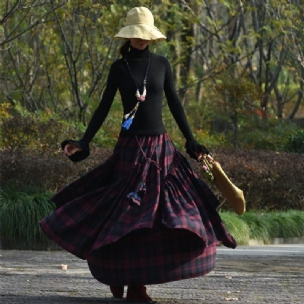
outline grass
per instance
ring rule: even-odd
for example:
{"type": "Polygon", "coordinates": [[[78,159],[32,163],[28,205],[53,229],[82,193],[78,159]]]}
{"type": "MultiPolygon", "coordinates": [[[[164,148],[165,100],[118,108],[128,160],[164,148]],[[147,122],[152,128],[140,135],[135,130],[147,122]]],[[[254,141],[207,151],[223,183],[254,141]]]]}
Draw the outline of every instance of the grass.
{"type": "Polygon", "coordinates": [[[260,240],[261,241],[265,242],[269,242],[270,236],[269,231],[270,227],[269,223],[263,213],[249,212],[244,214],[243,214],[241,218],[249,228],[250,232],[250,239],[260,240]]]}
{"type": "Polygon", "coordinates": [[[46,238],[39,227],[38,222],[49,214],[54,210],[55,206],[50,200],[51,193],[35,189],[29,190],[29,188],[26,192],[8,188],[4,190],[0,190],[0,218],[1,238],[10,243],[21,242],[24,244],[29,244],[39,242],[45,242],[46,238]]]}
{"type": "Polygon", "coordinates": [[[269,223],[269,234],[271,238],[277,237],[282,238],[288,238],[299,237],[304,235],[304,214],[299,212],[293,211],[289,211],[287,212],[275,212],[267,214],[268,219],[269,223]]]}
{"type": "MultiPolygon", "coordinates": [[[[39,221],[51,213],[55,209],[55,205],[49,200],[53,193],[37,189],[17,190],[13,188],[0,189],[0,236],[2,240],[9,240],[10,243],[15,243],[31,244],[47,242],[47,238],[42,232],[38,224],[39,221]]],[[[292,210],[284,212],[247,212],[240,216],[232,212],[220,212],[220,215],[229,233],[233,235],[239,245],[247,245],[251,239],[261,241],[266,244],[270,242],[272,238],[289,238],[304,237],[304,211],[292,210]]]]}
{"type": "Polygon", "coordinates": [[[221,213],[220,214],[221,218],[230,234],[235,238],[238,244],[248,244],[250,237],[250,229],[248,225],[242,219],[242,218],[231,212],[223,212],[221,213]]]}
{"type": "Polygon", "coordinates": [[[268,245],[273,238],[289,238],[304,237],[304,211],[290,210],[285,212],[247,212],[240,216],[230,212],[221,212],[220,215],[227,229],[235,238],[239,245],[240,244],[247,245],[250,239],[261,241],[268,245]]]}

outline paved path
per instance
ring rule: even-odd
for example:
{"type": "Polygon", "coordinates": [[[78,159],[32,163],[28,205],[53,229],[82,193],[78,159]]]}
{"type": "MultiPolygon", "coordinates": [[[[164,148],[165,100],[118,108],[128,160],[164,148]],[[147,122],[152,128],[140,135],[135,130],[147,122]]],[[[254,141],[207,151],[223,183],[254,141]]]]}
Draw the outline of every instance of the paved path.
{"type": "MultiPolygon", "coordinates": [[[[214,271],[203,277],[158,285],[148,285],[148,293],[160,304],[220,304],[229,302],[244,303],[266,303],[277,304],[304,303],[304,257],[301,246],[297,245],[283,248],[281,254],[265,252],[270,249],[274,252],[276,248],[266,246],[262,248],[254,247],[240,248],[233,252],[222,247],[218,249],[217,263],[214,271]],[[259,253],[264,250],[264,254],[259,253]]],[[[64,251],[45,252],[37,251],[12,251],[0,250],[1,257],[0,280],[0,303],[15,304],[104,304],[125,303],[125,300],[116,300],[112,298],[108,287],[96,281],[91,275],[85,262],[64,251]],[[61,264],[69,265],[67,270],[62,270],[61,264]]]]}
{"type": "Polygon", "coordinates": [[[232,249],[225,247],[219,247],[217,251],[219,255],[223,254],[232,255],[239,255],[244,256],[242,255],[249,256],[247,255],[254,256],[286,256],[303,256],[303,260],[304,258],[304,244],[282,244],[284,245],[250,246],[239,246],[238,245],[236,249],[232,249]]]}

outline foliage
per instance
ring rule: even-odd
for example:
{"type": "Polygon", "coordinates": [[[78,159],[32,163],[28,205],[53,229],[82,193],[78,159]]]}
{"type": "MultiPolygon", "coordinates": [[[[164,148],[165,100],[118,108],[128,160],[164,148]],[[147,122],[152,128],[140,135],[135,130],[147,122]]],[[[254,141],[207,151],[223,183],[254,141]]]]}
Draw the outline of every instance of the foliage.
{"type": "MultiPolygon", "coordinates": [[[[267,213],[266,217],[268,222],[269,228],[269,236],[272,238],[278,237],[283,238],[287,238],[298,237],[302,236],[303,230],[303,225],[300,224],[300,228],[297,221],[296,223],[291,215],[287,213],[281,213],[275,212],[273,213],[268,215],[267,213]]],[[[302,220],[304,219],[302,215],[302,220]]]]}
{"type": "MultiPolygon", "coordinates": [[[[282,152],[280,153],[267,151],[245,150],[241,151],[228,149],[219,149],[212,153],[214,158],[220,162],[224,170],[234,183],[243,190],[247,203],[247,211],[257,211],[261,210],[270,211],[282,211],[292,209],[304,210],[304,191],[303,187],[304,173],[304,155],[282,152]]],[[[194,162],[190,160],[193,167],[212,189],[221,200],[221,196],[216,187],[207,181],[200,163],[194,162]]],[[[228,204],[222,204],[222,210],[231,210],[228,204]]]]}
{"type": "Polygon", "coordinates": [[[121,101],[116,98],[114,101],[109,114],[105,120],[103,125],[101,129],[98,131],[97,136],[93,139],[92,143],[96,146],[106,148],[113,148],[117,141],[121,126],[122,116],[123,112],[122,111],[122,105],[121,101]]]}
{"type": "Polygon", "coordinates": [[[248,245],[250,239],[261,241],[265,244],[269,244],[273,238],[292,238],[303,237],[304,233],[304,211],[287,210],[286,212],[247,212],[240,216],[237,215],[231,212],[220,212],[220,215],[229,233],[233,235],[239,245],[248,245]]]}
{"type": "Polygon", "coordinates": [[[228,113],[228,116],[232,123],[233,127],[233,134],[232,138],[233,146],[235,147],[239,146],[239,126],[241,118],[245,119],[254,115],[255,115],[262,97],[262,93],[258,86],[250,79],[245,77],[237,77],[229,70],[222,72],[213,87],[214,92],[216,101],[215,103],[217,104],[220,111],[228,113]]]}
{"type": "MultiPolygon", "coordinates": [[[[304,167],[303,155],[283,152],[281,153],[249,150],[251,151],[237,151],[226,148],[224,149],[211,150],[211,153],[215,159],[219,161],[227,174],[237,186],[243,190],[247,203],[247,211],[257,211],[261,210],[270,211],[283,211],[291,209],[304,210],[304,191],[303,187],[304,173],[304,167]]],[[[29,186],[36,186],[49,191],[56,191],[99,165],[109,157],[112,152],[112,148],[104,149],[93,147],[89,158],[79,163],[73,163],[62,153],[57,153],[55,157],[42,155],[30,154],[13,154],[8,151],[0,151],[1,166],[0,171],[2,179],[2,186],[16,185],[19,189],[23,189],[29,186]]],[[[206,178],[202,168],[202,164],[191,159],[185,154],[190,163],[193,168],[205,182],[209,185],[221,202],[223,201],[221,195],[214,185],[209,182],[206,178]]],[[[221,210],[228,211],[232,208],[226,203],[222,205],[221,210]]]]}
{"type": "Polygon", "coordinates": [[[48,240],[39,227],[38,222],[49,214],[54,210],[55,206],[50,200],[51,193],[42,191],[38,189],[26,189],[26,191],[21,191],[14,188],[6,188],[0,190],[0,224],[1,238],[2,242],[8,246],[11,244],[17,244],[21,245],[25,248],[30,247],[34,244],[47,244],[48,240]]]}
{"type": "Polygon", "coordinates": [[[285,148],[285,151],[299,153],[304,153],[304,130],[298,130],[295,134],[291,135],[287,138],[287,141],[284,148],[285,148]]]}
{"type": "Polygon", "coordinates": [[[225,226],[229,233],[234,237],[238,244],[248,244],[250,237],[250,229],[248,225],[239,217],[235,214],[230,212],[221,212],[220,215],[225,226]]]}
{"type": "MultiPolygon", "coordinates": [[[[204,105],[204,112],[208,113],[205,118],[209,126],[209,133],[220,139],[220,147],[231,147],[243,149],[251,149],[273,151],[286,151],[285,147],[289,137],[295,135],[301,129],[293,120],[279,119],[271,112],[267,112],[259,109],[258,105],[261,98],[260,90],[252,83],[248,81],[233,79],[229,76],[229,80],[222,81],[218,84],[212,85],[212,89],[206,99],[204,105]],[[244,89],[248,85],[247,91],[244,89]],[[243,97],[245,99],[240,102],[243,97]],[[240,86],[243,89],[239,90],[240,86]]],[[[190,122],[199,113],[200,107],[195,111],[191,112],[186,107],[190,122]]],[[[199,125],[195,124],[192,129],[197,130],[199,125]]],[[[218,148],[215,144],[214,148],[218,148]]]]}
{"type": "Polygon", "coordinates": [[[265,243],[269,243],[270,238],[270,222],[268,221],[269,217],[269,213],[257,212],[245,212],[241,217],[242,220],[246,223],[249,228],[250,232],[250,238],[253,239],[262,241],[265,243]]]}
{"type": "Polygon", "coordinates": [[[55,191],[60,189],[65,184],[72,180],[75,176],[73,165],[63,158],[62,152],[54,156],[48,156],[34,153],[22,154],[15,154],[8,151],[0,151],[0,157],[1,165],[0,169],[1,179],[1,187],[13,187],[21,190],[33,187],[55,191]]]}
{"type": "MultiPolygon", "coordinates": [[[[82,123],[72,122],[69,123],[55,115],[48,112],[39,111],[36,113],[31,113],[20,106],[20,104],[16,104],[14,107],[3,107],[3,114],[0,125],[0,147],[1,147],[13,153],[31,153],[47,155],[57,153],[62,141],[69,138],[77,140],[81,138],[87,128],[82,123]],[[11,114],[8,109],[13,109],[11,114]]],[[[106,119],[101,130],[97,133],[92,142],[92,146],[97,145],[103,147],[113,147],[117,140],[120,129],[122,110],[121,102],[116,100],[113,104],[110,114],[106,119]]],[[[1,115],[1,107],[0,112],[1,115]]]]}
{"type": "MultiPolygon", "coordinates": [[[[221,102],[225,102],[233,110],[229,115],[235,116],[235,109],[243,109],[248,103],[245,95],[252,95],[253,87],[264,94],[258,105],[266,114],[272,110],[280,120],[284,117],[293,118],[300,110],[303,97],[303,51],[302,10],[299,0],[285,1],[249,1],[245,2],[217,1],[147,1],[139,0],[132,2],[132,6],[143,5],[150,7],[155,17],[155,24],[168,36],[167,43],[151,44],[151,50],[168,57],[171,62],[179,96],[185,106],[195,100],[194,110],[189,112],[195,126],[199,129],[206,130],[205,126],[200,125],[197,115],[210,89],[209,79],[220,86],[223,79],[240,93],[237,98],[227,98],[227,91],[231,97],[236,95],[227,87],[223,90],[219,89],[221,102]]],[[[123,42],[114,40],[113,36],[123,24],[126,13],[130,8],[130,2],[109,0],[105,1],[87,0],[79,1],[40,1],[28,0],[25,5],[20,1],[5,0],[0,3],[0,44],[1,50],[0,67],[1,77],[0,88],[1,98],[0,102],[11,103],[20,102],[22,106],[32,112],[49,109],[52,113],[65,120],[86,123],[103,93],[111,63],[119,57],[118,49],[123,42]]]]}
{"type": "Polygon", "coordinates": [[[1,137],[1,146],[8,150],[12,153],[23,152],[48,155],[56,153],[60,146],[60,142],[66,138],[75,137],[78,132],[76,130],[64,123],[52,118],[34,115],[28,115],[22,116],[20,113],[2,120],[0,131],[1,137]]]}
{"type": "Polygon", "coordinates": [[[6,102],[6,103],[4,102],[2,103],[0,103],[0,122],[2,119],[9,118],[10,116],[9,110],[11,106],[11,104],[6,102]]]}
{"type": "MultiPolygon", "coordinates": [[[[256,112],[258,108],[258,103],[262,97],[262,93],[260,89],[253,81],[253,80],[245,76],[236,75],[230,70],[226,70],[219,74],[213,87],[213,90],[218,93],[223,98],[219,102],[223,110],[227,111],[232,113],[232,115],[245,114],[249,116],[256,112]]],[[[235,119],[234,115],[233,118],[235,119]]]]}
{"type": "Polygon", "coordinates": [[[45,115],[36,115],[25,112],[17,112],[7,118],[3,119],[0,128],[1,139],[0,144],[3,149],[0,151],[1,175],[1,187],[8,187],[12,186],[21,190],[30,187],[37,187],[41,189],[47,189],[51,190],[58,189],[58,185],[61,185],[69,180],[68,175],[72,167],[62,156],[62,152],[60,146],[61,141],[68,138],[74,138],[78,133],[77,127],[69,126],[65,123],[49,117],[45,115]]]}
{"type": "MultiPolygon", "coordinates": [[[[287,151],[286,146],[287,142],[291,139],[288,138],[292,137],[299,132],[299,127],[295,124],[287,120],[281,120],[273,118],[270,118],[266,120],[258,116],[253,117],[248,117],[245,119],[241,120],[239,130],[239,144],[240,148],[270,151],[276,151],[278,152],[287,151]]],[[[289,152],[295,152],[297,151],[289,150],[289,152]]]]}
{"type": "Polygon", "coordinates": [[[12,186],[21,190],[33,187],[37,187],[41,189],[45,189],[49,191],[57,191],[70,182],[78,178],[96,166],[110,155],[111,150],[103,150],[98,152],[93,150],[90,157],[80,163],[73,163],[59,150],[52,154],[48,155],[32,153],[12,153],[7,150],[0,151],[0,156],[1,164],[0,168],[1,180],[1,187],[8,187],[12,186]]]}
{"type": "Polygon", "coordinates": [[[212,148],[213,150],[219,148],[228,147],[229,145],[227,141],[227,138],[222,134],[213,134],[210,132],[199,129],[197,131],[197,128],[194,132],[194,136],[198,142],[203,144],[204,145],[208,148],[210,147],[210,149],[212,148]]]}

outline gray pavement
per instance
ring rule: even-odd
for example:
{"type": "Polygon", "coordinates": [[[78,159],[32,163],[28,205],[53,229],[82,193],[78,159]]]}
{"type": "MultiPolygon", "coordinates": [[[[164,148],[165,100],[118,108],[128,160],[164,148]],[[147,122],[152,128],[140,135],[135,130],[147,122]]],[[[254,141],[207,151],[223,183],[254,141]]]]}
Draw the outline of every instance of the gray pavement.
{"type": "MultiPolygon", "coordinates": [[[[304,245],[275,246],[239,247],[236,251],[222,247],[218,248],[217,262],[214,271],[203,277],[157,285],[148,286],[148,294],[160,304],[218,304],[230,302],[245,303],[304,303],[304,245]]],[[[92,277],[85,262],[64,251],[26,251],[0,250],[1,257],[0,278],[0,303],[15,304],[102,304],[125,303],[125,300],[116,300],[111,297],[108,286],[101,284],[92,277]],[[67,265],[67,270],[62,270],[62,265],[67,265]]]]}

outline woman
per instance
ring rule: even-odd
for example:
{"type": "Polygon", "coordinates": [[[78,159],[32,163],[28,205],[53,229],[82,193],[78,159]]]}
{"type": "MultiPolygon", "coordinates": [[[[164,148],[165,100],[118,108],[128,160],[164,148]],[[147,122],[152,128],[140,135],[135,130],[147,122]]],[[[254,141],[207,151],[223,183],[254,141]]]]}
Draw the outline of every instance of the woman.
{"type": "Polygon", "coordinates": [[[65,153],[72,161],[79,161],[89,156],[89,144],[107,116],[117,90],[120,91],[124,112],[124,116],[120,135],[111,157],[98,167],[63,189],[52,198],[57,208],[55,212],[39,223],[47,236],[78,257],[87,260],[91,273],[98,281],[109,285],[114,297],[123,298],[124,285],[128,285],[126,300],[145,302],[151,302],[144,285],[161,283],[204,275],[214,269],[216,246],[221,243],[233,249],[236,245],[234,239],[227,232],[216,210],[218,201],[208,187],[196,175],[183,155],[175,149],[165,129],[162,119],[162,95],[164,90],[171,112],[186,140],[186,152],[198,161],[209,150],[196,142],[191,132],[183,109],[175,90],[171,68],[167,58],[150,53],[149,48],[150,41],[157,41],[167,38],[154,25],[153,14],[146,7],[135,7],[127,13],[126,24],[115,37],[128,39],[121,49],[122,58],[112,64],[108,77],[107,86],[100,103],[93,116],[81,141],[66,140],[62,144],[65,153]]]}

